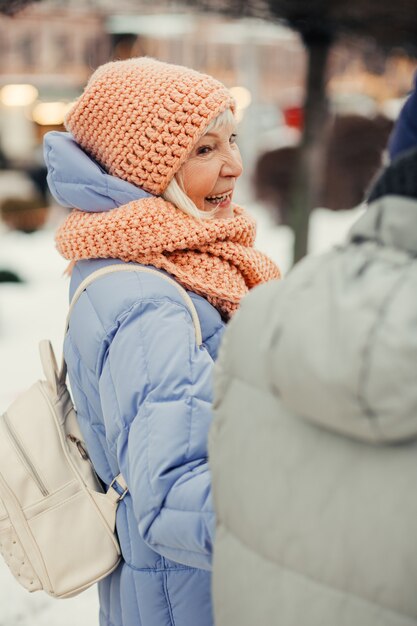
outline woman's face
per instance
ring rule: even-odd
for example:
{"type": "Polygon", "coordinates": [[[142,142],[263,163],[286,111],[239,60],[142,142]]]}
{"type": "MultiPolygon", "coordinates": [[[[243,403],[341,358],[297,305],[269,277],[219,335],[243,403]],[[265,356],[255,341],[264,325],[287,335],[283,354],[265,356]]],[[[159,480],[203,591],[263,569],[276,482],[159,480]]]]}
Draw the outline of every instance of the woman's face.
{"type": "Polygon", "coordinates": [[[210,131],[201,138],[194,148],[190,156],[179,171],[179,181],[184,191],[200,211],[211,211],[217,207],[214,219],[233,217],[232,198],[236,181],[242,172],[242,162],[240,152],[236,142],[236,125],[232,123],[210,131]]]}

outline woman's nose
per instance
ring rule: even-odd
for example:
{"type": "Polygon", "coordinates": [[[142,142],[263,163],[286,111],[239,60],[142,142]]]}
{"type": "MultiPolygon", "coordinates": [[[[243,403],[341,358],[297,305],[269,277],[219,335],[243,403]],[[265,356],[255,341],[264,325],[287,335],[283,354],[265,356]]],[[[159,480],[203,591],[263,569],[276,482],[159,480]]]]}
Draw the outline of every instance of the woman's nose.
{"type": "Polygon", "coordinates": [[[240,153],[238,147],[229,147],[226,157],[223,163],[221,174],[225,177],[229,177],[238,178],[242,173],[243,168],[242,165],[242,161],[240,153]]]}

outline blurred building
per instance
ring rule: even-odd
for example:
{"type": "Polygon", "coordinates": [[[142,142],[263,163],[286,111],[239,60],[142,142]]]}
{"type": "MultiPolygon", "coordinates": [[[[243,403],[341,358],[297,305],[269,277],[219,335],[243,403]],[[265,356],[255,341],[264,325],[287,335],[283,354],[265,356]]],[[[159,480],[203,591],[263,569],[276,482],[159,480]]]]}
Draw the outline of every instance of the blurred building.
{"type": "Polygon", "coordinates": [[[153,56],[170,62],[187,65],[215,76],[231,88],[237,101],[239,117],[242,121],[240,135],[242,151],[248,167],[252,164],[256,147],[253,142],[263,132],[281,123],[280,110],[301,101],[305,68],[305,54],[297,34],[278,24],[270,24],[253,19],[231,20],[223,17],[186,10],[170,2],[131,2],[123,0],[117,3],[117,13],[114,4],[103,0],[96,2],[73,0],[66,2],[56,0],[33,5],[14,18],[0,17],[0,111],[0,145],[7,157],[16,162],[30,160],[45,131],[60,127],[68,106],[80,92],[92,71],[103,62],[143,55],[153,56]]]}
{"type": "Polygon", "coordinates": [[[0,147],[6,158],[12,164],[31,164],[40,159],[37,153],[44,131],[60,126],[68,104],[76,98],[93,68],[109,59],[111,48],[111,39],[106,30],[106,16],[96,10],[55,6],[42,3],[29,8],[12,18],[0,15],[0,147]]]}
{"type": "Polygon", "coordinates": [[[76,88],[87,79],[91,69],[108,59],[110,51],[109,40],[105,25],[105,16],[96,11],[86,10],[72,10],[68,8],[52,8],[39,4],[13,18],[0,16],[0,84],[15,83],[32,83],[41,88],[55,86],[76,88]]]}
{"type": "MultiPolygon", "coordinates": [[[[56,128],[61,129],[65,112],[79,94],[92,71],[99,65],[109,60],[148,55],[170,62],[187,65],[217,77],[231,89],[237,102],[240,123],[239,142],[249,176],[253,171],[259,152],[295,143],[303,122],[302,108],[307,56],[298,35],[281,24],[245,18],[233,20],[213,14],[204,14],[171,0],[83,0],[44,0],[11,18],[0,16],[0,156],[16,165],[40,161],[40,146],[44,131],[56,128]]],[[[328,89],[333,109],[338,114],[358,113],[371,117],[379,113],[388,100],[403,98],[411,83],[415,62],[400,54],[387,60],[368,43],[349,41],[336,45],[331,54],[328,73],[328,89]]]]}

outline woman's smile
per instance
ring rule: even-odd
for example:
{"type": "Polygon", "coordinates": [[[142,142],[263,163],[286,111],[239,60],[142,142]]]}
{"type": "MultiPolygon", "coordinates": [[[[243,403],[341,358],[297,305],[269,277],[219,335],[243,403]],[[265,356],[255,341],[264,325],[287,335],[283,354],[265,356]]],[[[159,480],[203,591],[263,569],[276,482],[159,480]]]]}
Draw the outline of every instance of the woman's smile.
{"type": "Polygon", "coordinates": [[[222,208],[223,209],[228,208],[231,203],[233,193],[233,189],[222,194],[213,195],[205,198],[205,201],[211,204],[216,207],[222,208]]]}

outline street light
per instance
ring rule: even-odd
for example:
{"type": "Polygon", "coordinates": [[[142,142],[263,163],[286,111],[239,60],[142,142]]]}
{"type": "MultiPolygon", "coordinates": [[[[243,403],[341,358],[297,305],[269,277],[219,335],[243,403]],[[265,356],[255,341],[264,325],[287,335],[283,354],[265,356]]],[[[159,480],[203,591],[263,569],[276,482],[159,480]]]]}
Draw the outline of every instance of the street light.
{"type": "Polygon", "coordinates": [[[55,101],[57,102],[40,102],[33,108],[32,117],[33,121],[42,126],[55,126],[62,125],[67,111],[73,106],[73,102],[69,104],[65,102],[55,101]]]}
{"type": "Polygon", "coordinates": [[[246,87],[242,86],[235,86],[228,89],[236,102],[236,118],[239,123],[242,119],[244,114],[244,110],[250,105],[252,101],[252,97],[250,91],[246,87]]]}
{"type": "Polygon", "coordinates": [[[38,91],[35,86],[28,84],[7,84],[0,91],[0,100],[3,105],[9,107],[23,107],[31,105],[35,101],[38,96],[38,91]]]}

